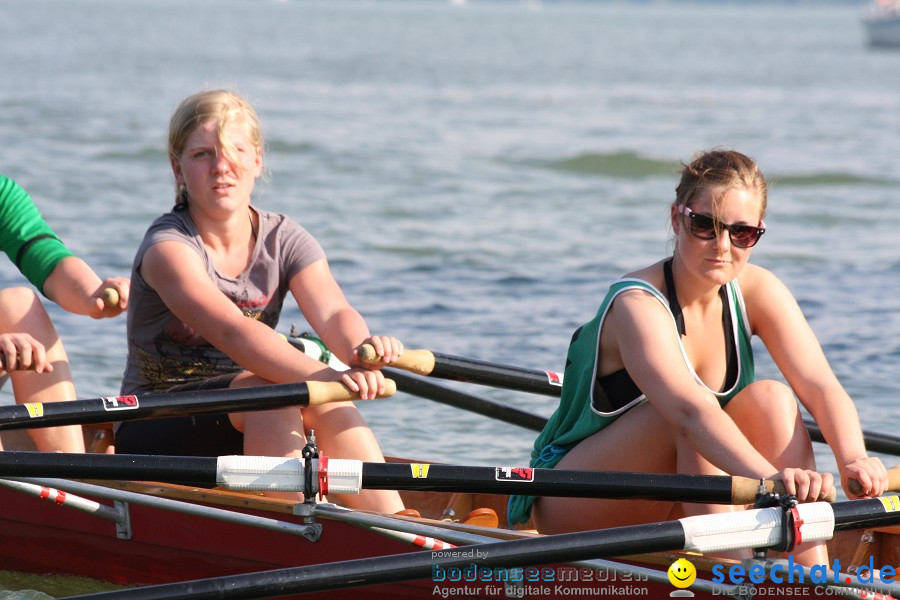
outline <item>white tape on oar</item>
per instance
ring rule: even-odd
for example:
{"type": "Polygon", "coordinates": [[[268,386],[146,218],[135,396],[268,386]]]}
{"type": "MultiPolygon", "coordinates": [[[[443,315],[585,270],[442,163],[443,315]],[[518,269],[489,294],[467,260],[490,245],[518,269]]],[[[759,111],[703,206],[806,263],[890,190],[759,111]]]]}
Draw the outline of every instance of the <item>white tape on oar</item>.
{"type": "MultiPolygon", "coordinates": [[[[302,459],[235,455],[218,457],[216,465],[216,483],[228,489],[263,491],[305,491],[304,463],[302,459]]],[[[313,461],[313,468],[319,471],[313,475],[318,478],[319,494],[358,494],[362,487],[363,462],[355,459],[331,459],[324,455],[313,461]]]]}
{"type": "Polygon", "coordinates": [[[287,491],[304,491],[304,465],[300,458],[286,458],[232,455],[217,457],[216,483],[230,489],[238,490],[287,491]]]}
{"type": "Polygon", "coordinates": [[[320,457],[319,472],[319,485],[321,494],[358,494],[362,487],[362,478],[363,462],[355,459],[334,459],[326,457],[320,457]]]}
{"type": "MultiPolygon", "coordinates": [[[[781,526],[783,515],[780,508],[766,508],[734,512],[695,516],[679,519],[684,530],[685,540],[684,550],[704,553],[745,548],[769,547],[781,542],[781,526]]],[[[831,504],[822,502],[797,505],[798,513],[802,522],[800,529],[802,542],[820,541],[829,539],[833,536],[835,521],[831,504]]]]}

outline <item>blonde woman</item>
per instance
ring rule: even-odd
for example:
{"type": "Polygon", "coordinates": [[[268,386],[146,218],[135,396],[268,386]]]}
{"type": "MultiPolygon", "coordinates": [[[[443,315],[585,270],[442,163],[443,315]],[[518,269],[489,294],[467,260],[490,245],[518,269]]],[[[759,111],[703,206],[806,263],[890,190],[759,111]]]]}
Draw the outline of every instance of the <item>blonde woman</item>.
{"type": "MultiPolygon", "coordinates": [[[[313,380],[343,382],[365,400],[384,390],[381,371],[361,365],[353,349],[368,341],[387,365],[404,350],[396,338],[371,335],[361,315],[349,304],[333,276],[319,242],[289,217],[264,210],[252,204],[251,194],[263,168],[263,139],[257,113],[241,96],[227,90],[200,92],[184,100],[172,116],[169,133],[169,155],[176,185],[176,206],[152,223],[134,259],[128,326],[129,349],[122,392],[239,387],[313,380]],[[309,323],[337,357],[354,368],[339,373],[288,345],[274,329],[287,294],[292,296],[309,323]]],[[[313,428],[322,451],[331,457],[384,461],[375,437],[352,401],[322,406],[120,423],[116,436],[117,452],[193,455],[239,454],[298,457],[306,442],[306,435],[313,428]]],[[[398,494],[393,491],[372,490],[343,499],[348,506],[388,512],[404,510],[398,494]]]]}

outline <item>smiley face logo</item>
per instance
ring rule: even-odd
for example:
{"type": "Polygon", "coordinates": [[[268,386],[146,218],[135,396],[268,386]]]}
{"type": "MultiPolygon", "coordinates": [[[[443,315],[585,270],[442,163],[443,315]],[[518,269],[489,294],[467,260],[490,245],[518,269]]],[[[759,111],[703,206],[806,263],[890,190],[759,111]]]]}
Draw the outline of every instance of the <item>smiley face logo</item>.
{"type": "Polygon", "coordinates": [[[670,583],[677,588],[686,588],[693,584],[696,578],[696,569],[691,562],[683,558],[675,561],[669,568],[667,573],[670,583]]]}

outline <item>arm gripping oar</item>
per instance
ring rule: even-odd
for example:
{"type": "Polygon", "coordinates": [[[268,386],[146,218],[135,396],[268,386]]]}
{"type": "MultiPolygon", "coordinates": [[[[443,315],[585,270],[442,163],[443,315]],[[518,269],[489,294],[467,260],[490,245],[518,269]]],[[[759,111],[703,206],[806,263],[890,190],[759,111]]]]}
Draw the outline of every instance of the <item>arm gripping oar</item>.
{"type": "MultiPolygon", "coordinates": [[[[144,394],[47,403],[32,403],[0,407],[0,430],[96,423],[193,415],[265,410],[290,406],[314,406],[331,402],[358,399],[357,395],[340,382],[311,382],[280,384],[243,388],[144,394]]],[[[396,383],[385,378],[385,392],[378,397],[387,397],[396,393],[396,383]]]]}

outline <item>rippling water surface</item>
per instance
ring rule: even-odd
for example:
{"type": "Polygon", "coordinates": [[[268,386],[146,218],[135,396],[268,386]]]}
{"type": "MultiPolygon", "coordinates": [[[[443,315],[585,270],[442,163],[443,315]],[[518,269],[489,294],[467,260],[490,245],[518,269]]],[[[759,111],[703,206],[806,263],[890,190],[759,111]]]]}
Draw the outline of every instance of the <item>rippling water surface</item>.
{"type": "MultiPolygon", "coordinates": [[[[900,154],[900,54],[866,50],[856,8],[662,4],[472,2],[462,8],[439,2],[319,2],[251,0],[0,0],[0,134],[4,147],[0,169],[26,186],[65,241],[104,275],[126,274],[147,224],[172,204],[172,181],[164,150],[168,116],[183,96],[214,85],[235,88],[256,104],[268,136],[268,177],[258,185],[257,205],[290,214],[319,238],[345,291],[376,332],[395,334],[411,346],[530,367],[561,370],[571,331],[592,316],[607,285],[618,275],[657,259],[670,250],[665,221],[679,162],[703,147],[733,146],[755,157],[772,180],[767,233],[752,259],[774,271],[793,289],[868,429],[892,434],[899,413],[900,268],[897,158],[900,154]]],[[[464,464],[524,464],[534,433],[406,395],[362,407],[388,453],[464,464]]],[[[80,398],[116,393],[124,363],[124,319],[97,323],[51,309],[71,356],[80,398]]],[[[466,389],[546,416],[554,409],[552,400],[520,393],[466,389]]],[[[2,261],[0,286],[22,282],[11,263],[2,261]]],[[[305,325],[297,309],[284,313],[281,329],[305,325]]],[[[776,374],[759,346],[760,375],[776,374]]],[[[827,449],[818,447],[822,465],[832,465],[827,449]]]]}

